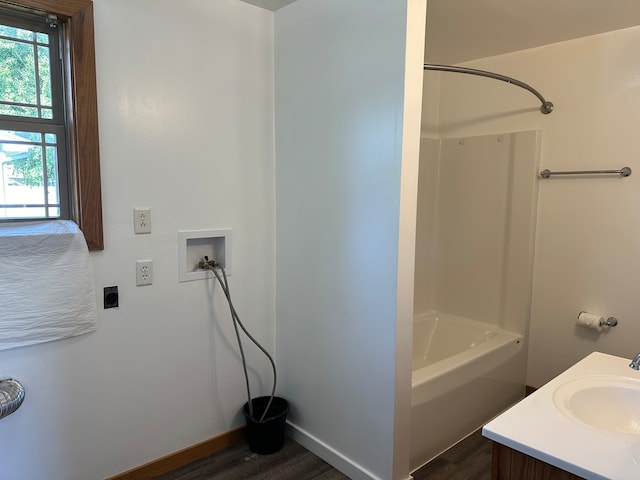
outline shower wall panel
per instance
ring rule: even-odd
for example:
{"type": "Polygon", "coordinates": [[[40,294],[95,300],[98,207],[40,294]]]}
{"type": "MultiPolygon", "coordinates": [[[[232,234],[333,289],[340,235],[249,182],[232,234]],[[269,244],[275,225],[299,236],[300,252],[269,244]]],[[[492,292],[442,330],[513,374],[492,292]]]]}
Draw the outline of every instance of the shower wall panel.
{"type": "Polygon", "coordinates": [[[500,316],[500,303],[505,261],[505,249],[508,233],[511,176],[513,160],[511,153],[511,136],[485,136],[472,138],[443,140],[440,159],[439,198],[436,219],[435,260],[435,296],[438,310],[453,314],[494,324],[500,316]]]}
{"type": "Polygon", "coordinates": [[[536,174],[539,154],[540,132],[530,131],[461,138],[423,141],[418,202],[418,227],[417,236],[415,313],[437,311],[475,319],[521,333],[526,331],[530,301],[532,257],[537,185],[536,174]]]}
{"type": "Polygon", "coordinates": [[[435,310],[434,285],[435,276],[431,273],[434,268],[433,255],[435,215],[437,211],[438,191],[438,172],[441,141],[437,139],[429,138],[422,138],[421,143],[418,187],[416,234],[416,256],[414,288],[414,316],[421,315],[435,310]]]}

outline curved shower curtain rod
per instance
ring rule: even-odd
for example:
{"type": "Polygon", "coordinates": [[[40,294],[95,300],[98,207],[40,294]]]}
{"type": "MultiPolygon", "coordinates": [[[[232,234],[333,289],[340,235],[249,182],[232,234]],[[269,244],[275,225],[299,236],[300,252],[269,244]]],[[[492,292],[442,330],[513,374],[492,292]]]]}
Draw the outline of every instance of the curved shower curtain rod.
{"type": "Polygon", "coordinates": [[[548,114],[552,112],[554,107],[553,103],[547,100],[535,89],[529,85],[516,79],[503,75],[487,71],[463,67],[450,66],[446,65],[430,64],[424,63],[424,70],[432,70],[467,74],[481,76],[491,78],[515,85],[527,90],[537,97],[541,101],[540,111],[544,114],[548,114]]]}

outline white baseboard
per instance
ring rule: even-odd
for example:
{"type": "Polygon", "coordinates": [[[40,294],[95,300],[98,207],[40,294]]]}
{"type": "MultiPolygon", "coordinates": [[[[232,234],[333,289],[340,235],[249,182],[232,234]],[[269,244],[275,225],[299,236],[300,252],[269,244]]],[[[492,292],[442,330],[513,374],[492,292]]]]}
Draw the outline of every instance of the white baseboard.
{"type": "MultiPolygon", "coordinates": [[[[360,465],[354,462],[330,446],[318,439],[308,432],[296,425],[288,421],[288,435],[298,443],[340,471],[352,480],[384,480],[370,472],[360,465]]],[[[413,480],[413,476],[409,476],[404,480],[413,480]]]]}

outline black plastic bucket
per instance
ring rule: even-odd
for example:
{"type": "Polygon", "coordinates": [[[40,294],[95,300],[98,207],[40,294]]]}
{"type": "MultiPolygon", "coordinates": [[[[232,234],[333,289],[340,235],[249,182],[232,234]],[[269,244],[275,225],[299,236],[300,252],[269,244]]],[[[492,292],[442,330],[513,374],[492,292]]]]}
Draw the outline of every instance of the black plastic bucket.
{"type": "Polygon", "coordinates": [[[246,421],[246,431],[248,443],[251,450],[256,453],[265,455],[277,452],[283,447],[285,438],[286,426],[286,417],[288,412],[289,406],[288,402],[284,399],[279,397],[274,397],[265,417],[263,422],[259,422],[269,402],[270,396],[252,398],[253,418],[249,413],[249,403],[245,403],[242,410],[246,421]]]}

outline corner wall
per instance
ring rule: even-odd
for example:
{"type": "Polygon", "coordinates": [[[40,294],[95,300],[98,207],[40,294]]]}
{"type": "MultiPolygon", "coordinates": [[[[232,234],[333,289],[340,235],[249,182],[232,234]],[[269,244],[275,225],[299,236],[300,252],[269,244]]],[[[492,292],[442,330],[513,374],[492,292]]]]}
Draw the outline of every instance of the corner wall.
{"type": "MultiPolygon", "coordinates": [[[[242,373],[227,307],[220,289],[205,281],[178,283],[178,230],[223,227],[233,228],[233,275],[230,280],[235,305],[247,327],[272,351],[274,347],[274,295],[273,13],[236,1],[94,0],[105,247],[105,251],[92,253],[99,318],[97,332],[71,339],[0,352],[0,375],[13,375],[25,384],[26,398],[19,411],[2,420],[3,447],[0,452],[3,477],[24,480],[93,480],[109,477],[243,425],[240,407],[246,401],[242,373]],[[152,234],[133,235],[133,209],[136,205],[152,208],[152,234]],[[135,287],[135,260],[153,258],[154,281],[152,286],[135,287]],[[102,310],[102,287],[119,285],[120,308],[102,310]]],[[[255,393],[269,391],[270,368],[260,355],[250,354],[255,393]]]]}
{"type": "MultiPolygon", "coordinates": [[[[407,2],[381,1],[300,0],[275,13],[276,87],[276,167],[277,329],[278,365],[283,379],[281,393],[291,401],[291,421],[295,438],[355,479],[400,478],[394,472],[394,444],[403,433],[394,431],[396,400],[396,332],[399,259],[400,213],[407,2]]],[[[410,350],[410,337],[405,328],[400,331],[410,350]]],[[[409,388],[410,368],[406,368],[405,389],[409,388]]],[[[417,149],[418,118],[416,114],[415,144],[417,149]]],[[[408,450],[403,475],[408,475],[408,450]]],[[[414,99],[419,107],[420,95],[414,99]]]]}

